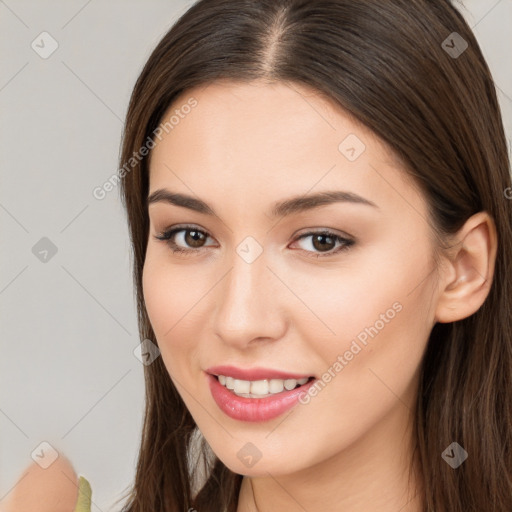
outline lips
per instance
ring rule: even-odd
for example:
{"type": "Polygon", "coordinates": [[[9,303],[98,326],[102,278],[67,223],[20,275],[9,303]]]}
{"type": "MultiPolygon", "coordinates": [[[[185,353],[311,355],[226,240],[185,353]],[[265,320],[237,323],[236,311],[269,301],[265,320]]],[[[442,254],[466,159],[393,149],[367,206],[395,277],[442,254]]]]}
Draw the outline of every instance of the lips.
{"type": "Polygon", "coordinates": [[[300,374],[262,368],[242,369],[230,366],[216,366],[208,369],[206,374],[207,382],[214,400],[219,408],[229,417],[240,421],[255,422],[261,422],[268,421],[281,415],[295,406],[299,401],[301,394],[306,392],[316,382],[315,378],[305,374],[300,374]],[[263,397],[254,398],[239,396],[219,382],[217,375],[232,377],[234,379],[253,381],[279,379],[286,380],[290,379],[301,380],[307,379],[305,383],[297,388],[280,392],[263,397]]]}
{"type": "Polygon", "coordinates": [[[308,374],[290,373],[279,370],[260,368],[242,369],[232,366],[224,365],[222,366],[217,366],[206,369],[206,372],[212,375],[220,375],[229,376],[239,380],[254,381],[268,379],[266,380],[275,379],[283,379],[281,380],[292,379],[299,380],[303,378],[308,378],[312,376],[308,374]]]}

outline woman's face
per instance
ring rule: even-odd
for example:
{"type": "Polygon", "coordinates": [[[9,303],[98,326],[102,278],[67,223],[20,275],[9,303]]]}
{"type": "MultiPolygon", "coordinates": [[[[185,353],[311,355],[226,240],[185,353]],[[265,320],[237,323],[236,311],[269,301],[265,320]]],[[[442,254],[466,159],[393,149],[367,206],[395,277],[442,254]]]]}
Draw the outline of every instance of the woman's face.
{"type": "Polygon", "coordinates": [[[183,93],[164,117],[162,124],[175,116],[151,154],[149,202],[150,229],[143,275],[144,299],[164,364],[192,416],[215,453],[232,471],[246,475],[284,474],[312,467],[360,445],[364,439],[401,438],[414,404],[419,364],[435,319],[435,304],[438,294],[433,263],[434,245],[425,201],[383,143],[336,106],[305,87],[221,82],[183,93]],[[175,229],[168,240],[156,238],[175,229]]]}

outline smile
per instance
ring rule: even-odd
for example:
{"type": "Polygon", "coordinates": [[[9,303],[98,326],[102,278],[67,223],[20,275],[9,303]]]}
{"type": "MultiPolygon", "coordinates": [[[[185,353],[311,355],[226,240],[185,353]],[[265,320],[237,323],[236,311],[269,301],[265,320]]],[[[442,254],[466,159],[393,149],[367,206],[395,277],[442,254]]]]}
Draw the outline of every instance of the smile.
{"type": "Polygon", "coordinates": [[[233,391],[235,395],[248,398],[255,398],[259,399],[264,398],[270,394],[272,395],[281,393],[285,389],[290,391],[308,382],[309,378],[303,378],[298,380],[294,379],[276,379],[251,381],[235,379],[229,376],[219,375],[217,377],[219,382],[229,390],[233,391]]]}
{"type": "Polygon", "coordinates": [[[310,377],[280,373],[273,372],[272,378],[262,378],[262,371],[231,371],[224,371],[232,375],[218,374],[205,373],[208,385],[214,401],[222,412],[233,419],[249,422],[263,422],[276,418],[297,405],[302,394],[307,392],[317,379],[310,377]],[[234,377],[233,372],[238,377],[246,375],[255,376],[256,380],[248,380],[234,377]]]}

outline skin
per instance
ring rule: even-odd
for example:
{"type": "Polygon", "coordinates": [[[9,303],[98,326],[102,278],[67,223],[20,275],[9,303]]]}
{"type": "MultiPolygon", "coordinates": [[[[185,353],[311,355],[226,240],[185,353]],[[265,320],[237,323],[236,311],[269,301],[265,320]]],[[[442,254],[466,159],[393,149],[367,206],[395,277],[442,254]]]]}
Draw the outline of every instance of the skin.
{"type": "Polygon", "coordinates": [[[143,277],[145,303],[165,367],[213,452],[233,471],[244,476],[237,512],[284,510],[291,511],[421,511],[418,491],[422,483],[415,466],[408,482],[412,437],[411,425],[418,384],[418,370],[433,324],[465,318],[475,312],[485,300],[493,277],[496,240],[494,224],[485,212],[471,217],[451,241],[452,249],[443,253],[438,267],[433,263],[437,240],[429,223],[425,198],[406,174],[401,163],[381,140],[333,103],[304,86],[254,82],[245,84],[222,81],[182,93],[164,118],[193,96],[199,104],[159,141],[151,154],[149,194],[164,188],[203,199],[218,215],[208,215],[164,202],[149,205],[150,227],[143,277]],[[315,376],[319,379],[350,348],[352,341],[398,302],[401,308],[306,406],[301,404],[276,419],[256,424],[228,418],[214,403],[203,372],[212,365],[227,364],[245,368],[258,366],[315,376]],[[351,191],[378,206],[339,202],[274,220],[269,214],[273,203],[295,196],[330,190],[351,191]],[[177,245],[191,251],[188,255],[172,252],[167,242],[155,237],[183,222],[207,233],[202,246],[182,231],[173,237],[177,245]],[[331,239],[315,246],[313,236],[299,239],[300,235],[325,228],[356,243],[335,255],[339,243],[331,239]],[[337,147],[350,134],[355,134],[367,148],[355,161],[349,161],[337,147]],[[237,246],[249,235],[264,249],[250,265],[236,253],[237,246]],[[236,455],[248,441],[257,447],[262,456],[250,469],[236,455]]]}
{"type": "Polygon", "coordinates": [[[6,496],[0,502],[0,512],[72,512],[75,508],[78,498],[78,478],[69,460],[61,454],[48,468],[44,469],[34,462],[25,469],[17,482],[6,496]]]}
{"type": "MultiPolygon", "coordinates": [[[[151,224],[144,274],[144,297],[166,368],[213,451],[230,469],[244,476],[237,512],[282,510],[295,511],[422,511],[418,494],[422,482],[415,464],[408,481],[412,439],[411,422],[416,396],[418,367],[434,322],[453,322],[475,313],[487,296],[492,282],[497,246],[495,224],[484,211],[472,216],[448,242],[452,249],[442,253],[437,267],[433,258],[437,240],[427,221],[425,198],[406,176],[402,164],[379,139],[332,103],[302,86],[220,83],[189,91],[175,102],[169,112],[193,95],[200,103],[156,145],[151,159],[150,193],[162,187],[194,195],[209,203],[219,216],[208,216],[160,202],[149,206],[151,224]],[[212,365],[261,366],[313,375],[320,379],[336,361],[343,361],[343,367],[307,405],[300,404],[277,419],[262,423],[246,423],[227,418],[216,406],[205,383],[204,370],[212,365]],[[309,192],[341,189],[354,192],[376,203],[377,209],[360,204],[338,203],[273,221],[268,215],[273,202],[309,192]],[[190,223],[209,233],[203,254],[174,255],[166,244],[153,236],[177,223],[190,223]],[[315,259],[306,254],[332,253],[341,242],[313,246],[313,236],[298,241],[298,235],[325,227],[357,242],[346,250],[330,257],[315,259]],[[367,146],[356,160],[350,163],[338,150],[339,143],[352,132],[367,146]],[[253,236],[263,248],[263,254],[249,265],[234,250],[246,236],[253,236]],[[385,325],[349,359],[345,353],[356,336],[380,319],[385,325]],[[249,469],[235,454],[249,441],[261,451],[261,458],[249,469]],[[391,320],[385,314],[397,301],[402,308],[391,320]]],[[[44,471],[35,463],[28,467],[0,505],[2,511],[72,512],[77,501],[78,483],[72,464],[62,455],[44,471]]],[[[187,248],[182,231],[174,241],[187,248]]]]}

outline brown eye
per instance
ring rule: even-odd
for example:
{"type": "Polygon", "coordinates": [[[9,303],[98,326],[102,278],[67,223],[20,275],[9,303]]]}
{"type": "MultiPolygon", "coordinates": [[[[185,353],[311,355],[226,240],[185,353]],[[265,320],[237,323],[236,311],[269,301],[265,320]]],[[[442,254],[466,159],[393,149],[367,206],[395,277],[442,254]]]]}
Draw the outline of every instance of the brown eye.
{"type": "Polygon", "coordinates": [[[336,244],[334,238],[329,236],[325,234],[315,234],[312,239],[312,243],[314,248],[322,252],[324,251],[328,251],[334,248],[336,244]]]}
{"type": "Polygon", "coordinates": [[[322,257],[334,256],[340,252],[346,250],[356,242],[353,239],[345,238],[333,232],[328,231],[324,231],[318,232],[312,232],[301,235],[297,240],[301,241],[305,239],[311,239],[310,243],[305,244],[311,247],[304,249],[308,256],[317,258],[322,257]]]}
{"type": "Polygon", "coordinates": [[[184,230],[186,234],[184,238],[186,244],[191,247],[198,248],[202,247],[203,244],[206,239],[206,237],[204,233],[197,230],[190,230],[186,229],[188,230],[184,230]]]}
{"type": "Polygon", "coordinates": [[[209,237],[207,233],[192,226],[183,226],[167,230],[159,235],[155,235],[156,239],[164,241],[168,244],[172,251],[178,253],[190,253],[199,252],[204,246],[205,242],[209,237]]]}

